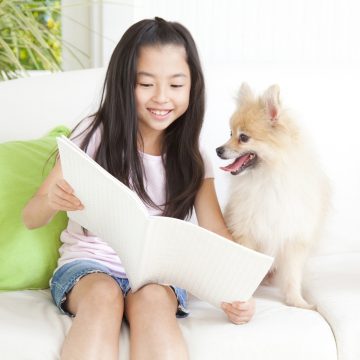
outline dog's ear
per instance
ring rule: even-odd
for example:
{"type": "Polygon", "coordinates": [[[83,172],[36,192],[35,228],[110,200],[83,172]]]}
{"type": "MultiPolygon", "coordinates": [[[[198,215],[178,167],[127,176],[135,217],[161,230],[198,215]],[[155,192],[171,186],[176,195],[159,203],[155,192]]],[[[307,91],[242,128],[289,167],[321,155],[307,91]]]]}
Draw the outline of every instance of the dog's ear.
{"type": "Polygon", "coordinates": [[[279,96],[280,90],[279,86],[275,84],[269,87],[260,98],[261,103],[265,108],[266,113],[269,115],[269,118],[273,126],[278,122],[281,106],[280,98],[279,96]]]}
{"type": "Polygon", "coordinates": [[[239,107],[248,102],[250,102],[254,101],[254,95],[251,89],[247,83],[245,82],[243,82],[239,90],[236,98],[237,104],[239,107]]]}

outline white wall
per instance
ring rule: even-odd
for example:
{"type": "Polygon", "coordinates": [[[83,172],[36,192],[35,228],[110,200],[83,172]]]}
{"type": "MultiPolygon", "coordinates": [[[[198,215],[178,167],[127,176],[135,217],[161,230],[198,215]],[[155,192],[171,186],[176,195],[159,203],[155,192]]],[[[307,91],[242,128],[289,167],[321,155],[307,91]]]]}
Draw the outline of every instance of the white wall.
{"type": "Polygon", "coordinates": [[[69,41],[74,42],[92,55],[89,66],[92,67],[106,64],[114,47],[126,29],[133,23],[141,19],[161,16],[168,20],[179,21],[189,28],[197,43],[204,64],[236,65],[240,66],[262,64],[286,67],[358,67],[360,63],[360,24],[358,20],[360,15],[360,3],[356,0],[230,0],[226,1],[216,0],[163,0],[63,0],[63,7],[68,15],[63,20],[64,35],[69,41]]]}
{"type": "MultiPolygon", "coordinates": [[[[225,1],[213,0],[152,0],[133,0],[133,21],[156,16],[161,16],[168,20],[179,21],[189,28],[196,40],[204,63],[251,65],[257,64],[314,66],[358,66],[360,59],[360,48],[359,44],[360,24],[359,20],[360,10],[359,2],[355,0],[232,0],[225,1]]],[[[116,24],[108,22],[108,29],[115,28],[116,24]]]]}

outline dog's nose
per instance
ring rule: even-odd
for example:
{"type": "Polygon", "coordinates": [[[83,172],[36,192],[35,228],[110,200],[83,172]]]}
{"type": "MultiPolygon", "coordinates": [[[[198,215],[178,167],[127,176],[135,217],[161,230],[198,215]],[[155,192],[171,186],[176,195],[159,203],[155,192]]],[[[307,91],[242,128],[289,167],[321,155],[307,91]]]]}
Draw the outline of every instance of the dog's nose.
{"type": "Polygon", "coordinates": [[[221,157],[223,154],[225,150],[223,146],[219,146],[221,147],[216,148],[216,152],[219,157],[221,157]]]}

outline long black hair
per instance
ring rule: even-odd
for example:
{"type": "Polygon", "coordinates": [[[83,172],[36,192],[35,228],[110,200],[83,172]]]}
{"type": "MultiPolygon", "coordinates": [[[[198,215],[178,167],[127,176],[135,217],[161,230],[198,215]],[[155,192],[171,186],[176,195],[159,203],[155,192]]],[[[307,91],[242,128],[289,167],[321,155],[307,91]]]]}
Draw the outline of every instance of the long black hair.
{"type": "Polygon", "coordinates": [[[205,89],[203,75],[195,42],[187,29],[179,23],[166,21],[158,17],[140,21],[131,26],[124,34],[117,45],[111,57],[106,75],[99,110],[93,115],[93,119],[82,142],[81,147],[86,150],[90,140],[96,130],[100,127],[102,132],[101,141],[95,156],[95,160],[110,173],[136,192],[145,203],[152,207],[159,208],[146,193],[144,182],[144,172],[141,157],[138,151],[138,123],[135,98],[135,91],[137,72],[137,62],[140,50],[143,46],[156,46],[171,45],[182,46],[186,52],[186,59],[191,73],[191,84],[189,106],[185,113],[166,129],[162,147],[162,159],[164,164],[166,177],[166,204],[157,204],[164,207],[163,215],[183,219],[189,217],[192,212],[197,191],[201,185],[204,175],[204,164],[199,149],[199,138],[204,116],[205,89]]]}

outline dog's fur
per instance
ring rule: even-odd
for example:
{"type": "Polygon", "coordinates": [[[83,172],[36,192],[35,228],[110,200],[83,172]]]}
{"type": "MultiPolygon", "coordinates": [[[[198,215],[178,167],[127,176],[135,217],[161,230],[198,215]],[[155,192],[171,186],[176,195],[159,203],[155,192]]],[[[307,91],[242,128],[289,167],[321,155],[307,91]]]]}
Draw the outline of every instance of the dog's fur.
{"type": "Polygon", "coordinates": [[[276,84],[268,88],[262,96],[256,98],[247,84],[243,83],[240,89],[237,101],[237,108],[230,121],[231,137],[225,144],[216,149],[218,156],[223,159],[236,159],[233,163],[221,169],[233,173],[229,200],[225,210],[226,223],[235,241],[248,247],[275,257],[271,273],[277,272],[277,278],[285,296],[285,302],[290,305],[305,308],[315,308],[302,297],[302,273],[304,264],[311,248],[320,235],[329,204],[330,190],[327,178],[322,171],[306,136],[281,106],[279,98],[279,88],[276,84]]]}

